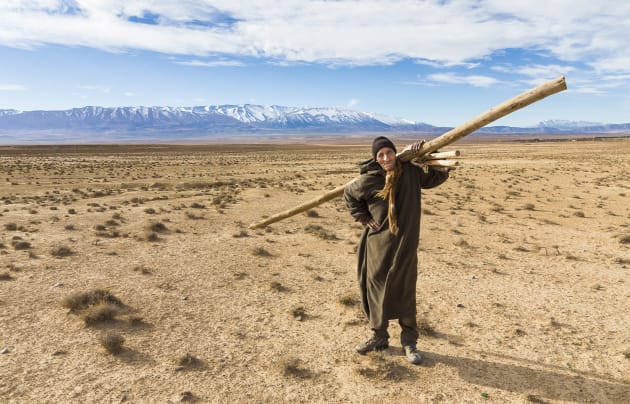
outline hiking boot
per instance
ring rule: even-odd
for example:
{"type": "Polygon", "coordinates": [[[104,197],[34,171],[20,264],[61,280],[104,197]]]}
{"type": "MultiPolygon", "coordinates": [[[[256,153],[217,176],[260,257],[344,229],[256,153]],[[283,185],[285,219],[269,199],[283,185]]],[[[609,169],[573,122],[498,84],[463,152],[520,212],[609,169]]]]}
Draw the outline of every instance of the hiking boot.
{"type": "Polygon", "coordinates": [[[406,357],[407,360],[411,363],[417,365],[421,363],[422,362],[422,358],[420,354],[415,345],[407,345],[403,347],[403,353],[406,357]]]}
{"type": "Polygon", "coordinates": [[[360,354],[364,355],[369,352],[374,351],[379,351],[384,350],[388,348],[388,338],[378,337],[374,336],[364,343],[360,344],[355,347],[355,351],[360,354]]]}

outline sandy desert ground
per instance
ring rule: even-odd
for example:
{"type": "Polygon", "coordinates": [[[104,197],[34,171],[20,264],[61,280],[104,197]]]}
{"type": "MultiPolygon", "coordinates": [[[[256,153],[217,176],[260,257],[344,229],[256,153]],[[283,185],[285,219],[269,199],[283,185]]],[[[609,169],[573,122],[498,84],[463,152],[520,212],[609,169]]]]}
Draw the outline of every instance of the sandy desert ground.
{"type": "Polygon", "coordinates": [[[319,145],[0,147],[0,401],[4,403],[333,402],[563,403],[567,402],[630,403],[630,140],[597,141],[460,143],[452,146],[463,152],[462,164],[441,187],[424,192],[419,276],[417,294],[423,365],[410,365],[400,353],[399,326],[392,320],[390,349],[360,357],[352,348],[370,335],[357,303],[354,253],[361,230],[338,199],[260,230],[248,230],[248,224],[316,197],[353,179],[359,162],[369,156],[369,141],[362,145],[319,145]]]}

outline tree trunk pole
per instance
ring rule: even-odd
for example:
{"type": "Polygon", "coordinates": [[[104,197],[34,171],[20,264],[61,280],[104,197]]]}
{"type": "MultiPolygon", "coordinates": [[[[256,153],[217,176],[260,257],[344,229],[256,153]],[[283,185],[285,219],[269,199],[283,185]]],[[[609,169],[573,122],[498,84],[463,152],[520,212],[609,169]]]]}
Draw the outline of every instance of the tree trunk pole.
{"type": "MultiPolygon", "coordinates": [[[[549,96],[567,89],[564,75],[540,85],[498,105],[473,119],[429,141],[425,142],[422,148],[416,153],[412,153],[409,146],[396,155],[403,161],[408,161],[435,151],[458,140],[484,126],[502,117],[549,96]]],[[[250,224],[249,229],[261,228],[286,218],[305,211],[337,197],[343,195],[346,184],[329,191],[317,198],[272,216],[264,220],[250,224]]]]}

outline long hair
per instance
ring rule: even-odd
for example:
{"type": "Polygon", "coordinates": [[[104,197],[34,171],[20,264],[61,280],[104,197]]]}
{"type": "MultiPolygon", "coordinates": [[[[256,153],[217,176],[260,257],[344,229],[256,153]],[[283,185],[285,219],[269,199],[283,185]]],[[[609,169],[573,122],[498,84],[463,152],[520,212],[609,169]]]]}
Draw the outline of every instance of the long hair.
{"type": "Polygon", "coordinates": [[[396,159],[395,169],[387,171],[385,178],[385,184],[383,189],[379,191],[376,195],[382,199],[388,201],[388,219],[391,234],[397,235],[399,229],[397,223],[397,214],[395,210],[395,195],[398,182],[403,170],[402,165],[399,159],[396,159]]]}

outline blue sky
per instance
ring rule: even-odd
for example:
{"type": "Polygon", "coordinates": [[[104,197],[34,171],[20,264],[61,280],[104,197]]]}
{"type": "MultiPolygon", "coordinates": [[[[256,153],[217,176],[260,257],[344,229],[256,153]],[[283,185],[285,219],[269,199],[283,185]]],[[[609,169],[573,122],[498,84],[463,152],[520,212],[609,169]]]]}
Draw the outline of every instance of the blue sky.
{"type": "Polygon", "coordinates": [[[436,125],[457,126],[495,105],[545,81],[565,75],[569,89],[492,123],[528,127],[546,119],[617,123],[630,122],[630,3],[616,0],[547,0],[544,7],[528,0],[426,1],[404,0],[267,0],[249,1],[227,0],[4,0],[0,6],[0,109],[64,109],[86,106],[177,106],[246,104],[324,107],[334,106],[404,118],[436,125]]]}

